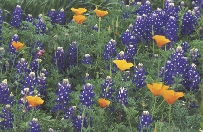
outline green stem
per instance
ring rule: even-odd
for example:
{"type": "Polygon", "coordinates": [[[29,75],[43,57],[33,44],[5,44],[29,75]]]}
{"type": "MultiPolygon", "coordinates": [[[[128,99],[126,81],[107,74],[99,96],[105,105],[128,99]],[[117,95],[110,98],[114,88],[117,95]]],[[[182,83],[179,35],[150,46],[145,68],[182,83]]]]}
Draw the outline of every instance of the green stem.
{"type": "Polygon", "coordinates": [[[100,36],[101,24],[101,17],[99,17],[98,26],[98,44],[99,48],[98,46],[99,50],[99,54],[98,57],[101,57],[101,47],[99,41],[100,36]]]}
{"type": "Polygon", "coordinates": [[[169,126],[170,128],[171,116],[171,111],[172,105],[169,104],[169,126]]]}
{"type": "Polygon", "coordinates": [[[152,116],[153,118],[155,108],[156,102],[157,95],[156,97],[155,95],[154,100],[154,104],[152,108],[152,116]]]}
{"type": "Polygon", "coordinates": [[[32,109],[30,117],[30,122],[32,119],[33,114],[34,112],[34,107],[32,107],[32,109]]]}
{"type": "Polygon", "coordinates": [[[165,100],[163,100],[160,104],[160,106],[159,104],[155,111],[157,111],[162,104],[163,104],[165,100]]]}
{"type": "Polygon", "coordinates": [[[112,77],[112,60],[110,58],[110,77],[112,77]]]}
{"type": "Polygon", "coordinates": [[[85,114],[85,107],[82,114],[82,121],[81,132],[82,132],[84,122],[85,114]]]}
{"type": "Polygon", "coordinates": [[[159,49],[158,51],[158,67],[157,65],[158,71],[157,69],[158,74],[158,78],[159,80],[159,76],[160,64],[160,58],[159,49]]]}

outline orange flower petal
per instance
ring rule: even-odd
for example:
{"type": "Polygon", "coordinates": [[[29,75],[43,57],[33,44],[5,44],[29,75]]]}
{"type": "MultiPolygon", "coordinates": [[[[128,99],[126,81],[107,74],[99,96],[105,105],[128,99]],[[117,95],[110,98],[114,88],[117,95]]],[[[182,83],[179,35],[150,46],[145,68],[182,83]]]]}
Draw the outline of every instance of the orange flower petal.
{"type": "Polygon", "coordinates": [[[71,8],[72,13],[73,12],[77,15],[83,15],[83,13],[84,13],[88,10],[86,8],[82,8],[74,9],[76,8],[71,8]]]}
{"type": "Polygon", "coordinates": [[[87,18],[85,16],[81,15],[74,15],[73,18],[78,24],[82,24],[87,18]]]}
{"type": "Polygon", "coordinates": [[[94,11],[98,17],[102,17],[107,15],[108,13],[108,11],[104,11],[96,9],[94,11]]]}
{"type": "Polygon", "coordinates": [[[110,104],[110,101],[108,100],[103,99],[105,98],[100,98],[98,101],[99,104],[101,108],[104,108],[110,104]]]}
{"type": "Polygon", "coordinates": [[[30,106],[31,105],[33,107],[39,106],[40,105],[44,103],[44,99],[43,101],[40,97],[34,96],[26,96],[26,98],[30,106]]]}
{"type": "Polygon", "coordinates": [[[153,94],[156,96],[162,95],[162,91],[168,89],[169,87],[170,86],[166,86],[161,83],[152,83],[152,86],[151,84],[147,84],[147,86],[152,93],[153,94]]]}
{"type": "Polygon", "coordinates": [[[160,47],[161,47],[167,44],[167,43],[171,42],[168,38],[167,40],[165,36],[158,35],[156,35],[151,38],[154,39],[156,42],[159,48],[160,47]]]}
{"type": "Polygon", "coordinates": [[[177,99],[184,96],[184,93],[182,92],[176,92],[173,90],[164,90],[162,93],[162,95],[167,103],[169,104],[173,104],[177,99]]]}
{"type": "Polygon", "coordinates": [[[19,50],[25,45],[23,43],[19,42],[12,41],[14,42],[11,43],[13,47],[17,50],[19,50]]]}
{"type": "Polygon", "coordinates": [[[127,61],[125,60],[115,60],[113,61],[121,71],[123,71],[129,69],[133,66],[133,63],[127,63],[127,61]]]}

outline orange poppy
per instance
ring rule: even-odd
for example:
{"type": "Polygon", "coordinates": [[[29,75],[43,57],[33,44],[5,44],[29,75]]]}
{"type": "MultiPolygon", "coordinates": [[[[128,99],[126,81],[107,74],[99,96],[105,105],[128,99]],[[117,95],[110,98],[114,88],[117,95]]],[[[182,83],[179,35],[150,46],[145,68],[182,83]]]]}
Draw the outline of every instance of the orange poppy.
{"type": "Polygon", "coordinates": [[[19,50],[25,45],[23,43],[19,42],[12,41],[14,42],[11,43],[13,47],[17,50],[19,50]]]}
{"type": "Polygon", "coordinates": [[[101,108],[104,108],[110,104],[110,101],[108,100],[103,99],[105,98],[100,98],[98,101],[99,104],[101,108]]]}
{"type": "Polygon", "coordinates": [[[115,60],[113,61],[121,71],[123,71],[129,69],[133,66],[133,63],[127,63],[127,61],[125,60],[115,60]]]}
{"type": "Polygon", "coordinates": [[[166,90],[170,87],[168,86],[166,86],[161,83],[152,83],[152,86],[151,84],[147,84],[148,89],[153,93],[151,94],[155,94],[153,95],[158,96],[162,94],[160,93],[164,90],[166,90]]]}
{"type": "Polygon", "coordinates": [[[184,93],[182,92],[176,92],[173,90],[163,90],[162,93],[162,95],[167,103],[169,104],[173,104],[177,99],[184,96],[184,93]]]}
{"type": "Polygon", "coordinates": [[[82,24],[87,18],[85,16],[81,15],[74,15],[73,18],[78,24],[82,24]]]}
{"type": "Polygon", "coordinates": [[[158,35],[156,35],[151,38],[154,39],[156,42],[159,48],[160,47],[161,47],[167,44],[167,43],[171,42],[168,38],[167,40],[165,36],[158,35]]]}
{"type": "Polygon", "coordinates": [[[98,17],[102,17],[107,15],[108,13],[108,11],[106,11],[98,10],[97,7],[94,11],[98,17]]]}
{"type": "Polygon", "coordinates": [[[75,13],[75,15],[83,15],[83,13],[84,13],[88,10],[86,8],[82,8],[74,9],[76,8],[71,8],[71,11],[75,13]]]}
{"type": "Polygon", "coordinates": [[[40,105],[44,103],[44,99],[43,101],[40,97],[36,96],[26,96],[26,98],[30,106],[31,105],[33,107],[39,106],[40,105]]]}

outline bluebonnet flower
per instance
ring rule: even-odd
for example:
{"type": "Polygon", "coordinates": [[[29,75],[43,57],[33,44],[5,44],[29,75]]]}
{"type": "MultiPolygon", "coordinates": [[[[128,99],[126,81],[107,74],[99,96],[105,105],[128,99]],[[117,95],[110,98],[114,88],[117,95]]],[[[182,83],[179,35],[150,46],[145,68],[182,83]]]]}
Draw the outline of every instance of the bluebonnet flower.
{"type": "Polygon", "coordinates": [[[71,84],[70,84],[68,79],[63,79],[62,84],[60,83],[58,83],[58,92],[56,93],[57,97],[58,98],[54,101],[57,103],[53,108],[52,111],[55,112],[59,110],[66,112],[65,111],[67,110],[68,104],[70,100],[70,97],[69,96],[72,91],[71,90],[71,84]]]}
{"type": "Polygon", "coordinates": [[[138,66],[135,67],[135,75],[133,76],[133,80],[132,81],[136,86],[136,88],[141,88],[145,86],[147,84],[145,83],[146,77],[146,73],[142,63],[139,63],[138,66]]]}
{"type": "Polygon", "coordinates": [[[34,19],[32,15],[30,14],[28,14],[25,20],[26,21],[32,23],[34,26],[34,19]]]}
{"type": "Polygon", "coordinates": [[[190,47],[188,43],[188,41],[187,43],[186,41],[182,43],[181,46],[185,54],[187,52],[190,47]]]}
{"type": "Polygon", "coordinates": [[[53,59],[54,63],[54,64],[59,70],[63,70],[65,67],[65,56],[66,58],[65,53],[63,47],[57,47],[55,55],[53,59]]]}
{"type": "Polygon", "coordinates": [[[40,125],[38,122],[38,119],[37,118],[33,118],[32,121],[29,122],[29,126],[30,126],[29,132],[41,132],[40,125]]]}
{"type": "MultiPolygon", "coordinates": [[[[144,4],[140,5],[139,10],[138,8],[139,12],[137,12],[141,17],[143,14],[148,15],[150,15],[152,11],[151,6],[151,5],[150,1],[147,0],[144,4]]],[[[139,4],[138,2],[137,4],[139,4]]]]}
{"type": "Polygon", "coordinates": [[[12,19],[10,25],[16,28],[20,27],[22,20],[22,16],[23,10],[22,10],[20,5],[17,5],[15,8],[13,13],[12,14],[12,19]]]}
{"type": "Polygon", "coordinates": [[[16,49],[13,47],[12,43],[13,41],[18,42],[19,38],[19,37],[16,33],[9,42],[8,44],[9,46],[9,50],[10,54],[14,55],[17,54],[16,49]]]}
{"type": "Polygon", "coordinates": [[[79,54],[79,49],[77,49],[78,47],[77,48],[77,43],[76,42],[72,42],[70,45],[70,47],[68,49],[68,56],[67,54],[68,58],[68,65],[71,66],[75,66],[77,62],[77,54],[79,54]]]}
{"type": "Polygon", "coordinates": [[[24,86],[23,86],[22,90],[24,90],[24,88],[29,88],[29,91],[32,92],[33,92],[35,88],[37,83],[37,79],[35,73],[34,72],[30,72],[28,76],[28,77],[25,78],[24,86]]]}
{"type": "Polygon", "coordinates": [[[76,132],[81,132],[81,127],[84,126],[82,127],[86,127],[88,126],[84,124],[88,124],[87,123],[86,119],[82,116],[74,116],[73,121],[73,127],[75,128],[76,132]]]}
{"type": "Polygon", "coordinates": [[[55,22],[56,17],[57,13],[55,9],[51,9],[48,13],[48,15],[50,18],[51,19],[51,23],[54,24],[55,22]]]}
{"type": "Polygon", "coordinates": [[[38,17],[36,25],[36,33],[39,34],[45,34],[46,30],[46,26],[42,17],[42,15],[41,13],[38,17]]]}
{"type": "Polygon", "coordinates": [[[122,43],[126,45],[130,44],[129,43],[129,40],[132,34],[131,33],[129,29],[128,29],[122,34],[121,38],[122,36],[122,43]]]}
{"type": "Polygon", "coordinates": [[[152,122],[153,122],[152,118],[149,113],[148,111],[143,111],[142,115],[140,117],[139,115],[139,120],[138,131],[141,132],[146,132],[151,131],[152,127],[152,122]]]}
{"type": "Polygon", "coordinates": [[[173,84],[173,80],[174,68],[174,64],[170,61],[168,60],[165,65],[166,66],[161,68],[161,72],[160,77],[162,77],[164,82],[167,84],[165,85],[169,85],[173,84]]]}
{"type": "Polygon", "coordinates": [[[73,119],[74,117],[73,111],[74,112],[76,108],[76,106],[72,106],[68,108],[68,109],[65,113],[64,119],[73,119]]]}
{"type": "Polygon", "coordinates": [[[178,20],[178,13],[179,9],[175,7],[174,3],[168,3],[168,6],[165,10],[165,22],[167,22],[170,17],[171,16],[175,17],[176,20],[178,20]]]}
{"type": "Polygon", "coordinates": [[[112,94],[114,94],[112,93],[116,91],[112,88],[114,86],[114,82],[112,78],[109,76],[107,76],[104,83],[102,84],[101,85],[102,89],[102,93],[100,97],[102,98],[109,99],[113,100],[114,99],[112,94]]]}
{"type": "Polygon", "coordinates": [[[30,71],[28,68],[28,62],[24,59],[26,58],[21,58],[18,62],[16,66],[16,72],[15,76],[16,80],[17,80],[22,84],[24,79],[30,71]]]}
{"type": "Polygon", "coordinates": [[[93,98],[95,94],[93,92],[93,88],[94,88],[92,84],[88,83],[83,86],[83,91],[82,91],[80,96],[79,96],[81,104],[87,107],[88,108],[93,104],[94,104],[93,98]]]}
{"type": "Polygon", "coordinates": [[[97,24],[93,26],[92,25],[92,30],[94,30],[98,32],[98,28],[97,24]]]}
{"type": "Polygon", "coordinates": [[[127,59],[127,55],[122,51],[120,51],[120,52],[116,57],[117,60],[126,60],[127,59]]]}
{"type": "Polygon", "coordinates": [[[126,88],[122,87],[121,87],[117,93],[116,96],[117,102],[122,105],[127,105],[128,103],[128,99],[127,101],[128,95],[128,90],[126,88]]]}
{"type": "Polygon", "coordinates": [[[48,76],[48,71],[44,68],[42,68],[41,70],[41,74],[42,73],[46,76],[48,76]]]}
{"type": "Polygon", "coordinates": [[[199,54],[199,50],[196,48],[194,48],[190,50],[190,56],[192,60],[192,62],[196,64],[197,66],[199,64],[198,59],[199,58],[202,56],[199,54]]]}
{"type": "Polygon", "coordinates": [[[181,33],[184,35],[191,35],[192,33],[195,29],[195,27],[197,24],[195,16],[193,15],[191,10],[188,10],[184,15],[182,21],[181,33]]]}
{"type": "Polygon", "coordinates": [[[164,22],[165,16],[163,15],[165,15],[164,11],[162,9],[158,8],[156,8],[158,9],[154,11],[153,14],[156,14],[152,16],[155,17],[154,20],[153,25],[153,29],[154,35],[159,35],[163,34],[164,30],[163,26],[164,28],[164,24],[165,20],[164,22]]]}
{"type": "Polygon", "coordinates": [[[109,44],[105,45],[104,53],[102,55],[105,60],[109,60],[110,58],[110,60],[115,57],[116,53],[116,47],[115,49],[116,43],[116,41],[112,39],[107,43],[109,44]]]}
{"type": "Polygon", "coordinates": [[[21,73],[20,74],[29,72],[28,65],[28,63],[25,58],[21,58],[18,62],[17,66],[16,67],[16,73],[19,73],[17,74],[21,73]]]}
{"type": "Polygon", "coordinates": [[[0,96],[1,94],[0,99],[0,104],[11,104],[11,100],[12,101],[10,97],[9,89],[6,78],[5,80],[3,80],[0,84],[0,96]]]}
{"type": "Polygon", "coordinates": [[[37,73],[39,71],[40,65],[40,64],[42,60],[37,58],[38,59],[34,59],[30,65],[30,67],[31,71],[37,73]]]}
{"type": "MultiPolygon", "coordinates": [[[[33,26],[34,24],[34,19],[32,15],[30,14],[29,13],[25,19],[25,21],[32,24],[33,26]]],[[[23,24],[22,29],[25,30],[29,30],[28,24],[24,23],[23,24]]]]}
{"type": "Polygon", "coordinates": [[[134,61],[134,57],[136,53],[136,45],[133,45],[129,44],[131,45],[127,46],[126,52],[127,56],[126,60],[132,62],[134,61]]]}
{"type": "MultiPolygon", "coordinates": [[[[146,25],[147,25],[146,22],[146,16],[144,13],[142,16],[138,16],[136,17],[136,21],[134,22],[132,31],[133,31],[132,33],[135,38],[134,42],[132,43],[133,45],[143,40],[144,40],[146,25]]],[[[129,41],[132,35],[128,38],[126,38],[128,42],[128,46],[130,44],[129,41]]]]}
{"type": "Polygon", "coordinates": [[[85,54],[83,59],[82,62],[84,64],[92,64],[92,56],[91,58],[90,54],[85,54]]]}
{"type": "Polygon", "coordinates": [[[44,73],[40,73],[40,76],[38,76],[37,81],[37,90],[39,91],[40,95],[44,95],[46,92],[46,78],[44,73]]]}
{"type": "Polygon", "coordinates": [[[165,34],[166,38],[168,38],[171,42],[165,46],[167,46],[167,49],[170,49],[171,48],[173,43],[177,41],[178,37],[178,27],[176,18],[172,16],[170,16],[166,24],[166,29],[165,34]]]}
{"type": "Polygon", "coordinates": [[[164,6],[164,10],[167,10],[169,6],[169,4],[173,2],[173,0],[165,0],[164,6]]]}
{"type": "Polygon", "coordinates": [[[86,81],[91,80],[91,78],[89,74],[87,73],[86,72],[84,79],[82,80],[86,81]]]}
{"type": "Polygon", "coordinates": [[[14,117],[10,110],[10,107],[12,107],[8,104],[7,104],[2,111],[2,114],[0,116],[1,119],[2,117],[3,121],[0,121],[0,126],[1,130],[8,129],[9,128],[13,128],[13,124],[12,124],[14,120],[14,117]]]}
{"type": "Polygon", "coordinates": [[[0,8],[0,47],[2,43],[1,40],[2,42],[2,35],[1,37],[2,32],[2,28],[3,20],[2,14],[2,10],[0,8]]]}
{"type": "Polygon", "coordinates": [[[192,11],[193,14],[197,20],[199,20],[201,16],[200,9],[200,7],[194,7],[194,9],[192,11]]]}
{"type": "Polygon", "coordinates": [[[59,24],[64,24],[65,22],[65,15],[63,7],[59,12],[58,11],[56,17],[55,22],[59,24]]]}
{"type": "Polygon", "coordinates": [[[199,86],[200,80],[200,75],[196,66],[194,63],[192,63],[188,70],[188,77],[189,85],[187,86],[186,87],[187,90],[191,90],[197,92],[199,89],[198,84],[199,86]]]}

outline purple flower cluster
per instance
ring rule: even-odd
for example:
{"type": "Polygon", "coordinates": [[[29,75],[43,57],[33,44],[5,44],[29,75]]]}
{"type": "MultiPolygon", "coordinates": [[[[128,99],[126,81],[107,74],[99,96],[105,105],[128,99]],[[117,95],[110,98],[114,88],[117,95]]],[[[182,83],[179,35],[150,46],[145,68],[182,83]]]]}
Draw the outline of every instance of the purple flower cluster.
{"type": "Polygon", "coordinates": [[[107,76],[104,83],[102,84],[101,85],[102,89],[102,93],[100,97],[102,98],[109,99],[113,100],[114,98],[112,94],[116,91],[112,88],[114,86],[114,82],[112,78],[109,76],[107,76]]]}
{"type": "Polygon", "coordinates": [[[72,42],[69,47],[68,50],[68,56],[67,54],[68,58],[68,65],[71,66],[75,66],[77,62],[77,54],[80,54],[78,53],[79,49],[77,49],[78,47],[77,48],[77,43],[76,42],[72,42]]]}
{"type": "Polygon", "coordinates": [[[22,10],[20,5],[17,5],[15,8],[13,13],[12,14],[12,19],[10,25],[16,28],[20,27],[22,19],[22,16],[23,10],[22,10]]]}
{"type": "Polygon", "coordinates": [[[142,115],[140,117],[139,115],[139,120],[138,131],[141,132],[146,132],[151,131],[152,127],[152,122],[153,122],[152,118],[149,113],[148,111],[143,111],[142,115]]]}
{"type": "Polygon", "coordinates": [[[123,105],[127,105],[128,103],[128,99],[127,101],[128,95],[128,90],[126,88],[122,87],[121,87],[117,93],[116,96],[116,98],[119,104],[123,105]]]}
{"type": "Polygon", "coordinates": [[[35,59],[31,62],[30,67],[31,71],[36,73],[39,72],[40,68],[40,64],[42,61],[43,60],[36,58],[38,59],[35,59]]]}
{"type": "Polygon", "coordinates": [[[69,96],[72,91],[71,88],[71,84],[70,84],[68,79],[63,79],[62,83],[58,83],[58,92],[56,93],[57,97],[56,101],[55,99],[56,104],[53,108],[52,111],[55,112],[59,110],[60,110],[65,112],[68,108],[66,107],[68,107],[68,103],[70,99],[70,97],[69,96]]]}
{"type": "Polygon", "coordinates": [[[59,70],[63,70],[65,67],[65,56],[66,58],[65,52],[63,48],[64,47],[58,47],[57,46],[56,51],[54,58],[53,57],[54,64],[59,70]]]}
{"type": "Polygon", "coordinates": [[[8,104],[7,104],[2,111],[2,114],[0,114],[0,118],[4,119],[1,121],[0,122],[0,126],[1,130],[12,128],[13,128],[13,124],[12,124],[14,120],[14,117],[11,112],[10,109],[11,106],[8,104]]]}
{"type": "Polygon", "coordinates": [[[146,73],[142,63],[139,63],[138,66],[135,67],[135,75],[133,76],[133,80],[132,81],[136,86],[136,88],[141,88],[145,86],[147,84],[145,83],[146,77],[146,73]]]}
{"type": "Polygon", "coordinates": [[[82,90],[84,90],[80,93],[82,94],[79,96],[81,104],[87,107],[88,108],[90,108],[91,105],[94,104],[93,98],[95,95],[93,91],[93,87],[94,88],[92,84],[88,83],[84,85],[82,90]]]}
{"type": "Polygon", "coordinates": [[[30,128],[28,132],[41,132],[40,125],[38,122],[38,119],[34,118],[33,117],[32,121],[29,122],[29,124],[30,128]]]}
{"type": "Polygon", "coordinates": [[[104,53],[102,55],[105,60],[110,60],[115,57],[116,53],[116,48],[115,50],[116,42],[116,41],[112,39],[107,43],[109,44],[105,45],[104,53]]]}
{"type": "Polygon", "coordinates": [[[55,23],[62,24],[66,23],[65,22],[65,15],[63,7],[61,10],[57,12],[55,9],[51,9],[48,13],[49,18],[50,16],[51,22],[54,26],[55,23]]]}
{"type": "Polygon", "coordinates": [[[193,62],[190,66],[187,57],[184,57],[184,49],[183,51],[182,47],[178,46],[175,52],[171,54],[171,56],[168,60],[165,66],[161,68],[161,77],[163,77],[163,81],[168,85],[170,85],[174,83],[174,77],[181,75],[182,80],[181,83],[184,87],[186,91],[187,90],[198,91],[199,87],[198,86],[200,82],[200,77],[199,73],[195,64],[193,62]]]}
{"type": "Polygon", "coordinates": [[[46,30],[46,25],[43,18],[42,14],[41,13],[38,17],[36,25],[36,33],[39,34],[45,34],[46,30]]]}
{"type": "Polygon", "coordinates": [[[90,54],[85,54],[83,59],[82,62],[84,64],[88,64],[86,65],[92,64],[92,56],[91,58],[90,54]]]}
{"type": "Polygon", "coordinates": [[[12,104],[12,99],[9,92],[9,89],[6,78],[5,80],[3,80],[0,84],[0,96],[1,94],[0,99],[0,104],[12,104]]]}
{"type": "Polygon", "coordinates": [[[163,10],[159,8],[156,10],[152,12],[150,2],[148,1],[143,2],[143,4],[140,2],[134,2],[133,6],[134,5],[140,6],[139,7],[135,13],[137,17],[133,25],[133,27],[131,31],[130,26],[122,35],[122,43],[126,45],[134,44],[132,45],[134,45],[140,42],[151,43],[152,41],[152,36],[157,35],[161,35],[165,36],[172,42],[168,45],[167,49],[169,49],[175,45],[173,45],[178,39],[178,24],[177,20],[179,20],[179,13],[185,13],[182,20],[182,26],[180,30],[183,35],[189,35],[194,32],[194,27],[197,26],[197,22],[198,22],[201,16],[199,7],[194,7],[193,11],[186,11],[184,6],[184,2],[181,2],[179,6],[175,6],[172,0],[166,0],[164,4],[164,8],[163,10]]]}

